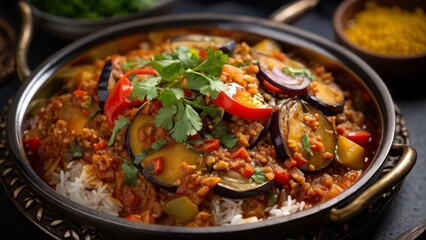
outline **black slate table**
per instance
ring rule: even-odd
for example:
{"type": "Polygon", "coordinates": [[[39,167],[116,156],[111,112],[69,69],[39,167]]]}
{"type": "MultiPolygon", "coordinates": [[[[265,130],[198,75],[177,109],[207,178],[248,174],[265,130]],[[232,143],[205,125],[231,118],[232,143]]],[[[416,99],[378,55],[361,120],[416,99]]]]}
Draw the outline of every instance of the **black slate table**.
{"type": "MultiPolygon", "coordinates": [[[[388,86],[395,103],[400,109],[408,129],[410,145],[416,149],[418,154],[416,165],[404,181],[401,188],[380,218],[358,239],[371,239],[384,240],[395,239],[408,230],[417,225],[426,223],[426,91],[420,87],[426,76],[419,76],[405,79],[400,79],[389,82],[384,79],[388,86]]],[[[280,1],[259,1],[249,0],[231,1],[195,0],[179,0],[176,8],[172,14],[194,12],[214,12],[238,14],[266,18],[280,5],[280,1]]],[[[0,239],[51,239],[48,235],[39,229],[18,211],[3,187],[0,187],[0,239]]],[[[334,39],[332,27],[332,15],[339,1],[335,0],[322,0],[317,7],[302,17],[291,23],[295,26],[312,32],[332,41],[334,39]]],[[[46,58],[67,44],[68,42],[53,37],[41,32],[36,32],[30,48],[29,59],[30,68],[34,68],[46,58]]],[[[2,1],[0,3],[0,17],[7,19],[18,32],[20,28],[20,16],[14,1],[2,1]]],[[[0,107],[4,106],[6,102],[16,91],[19,86],[19,81],[15,78],[13,81],[0,87],[0,107]]]]}

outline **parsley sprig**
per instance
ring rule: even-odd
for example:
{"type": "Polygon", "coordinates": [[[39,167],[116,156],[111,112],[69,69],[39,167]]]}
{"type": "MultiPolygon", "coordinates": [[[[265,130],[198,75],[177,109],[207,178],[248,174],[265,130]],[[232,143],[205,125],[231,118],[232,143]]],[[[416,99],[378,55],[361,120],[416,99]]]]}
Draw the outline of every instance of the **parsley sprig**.
{"type": "Polygon", "coordinates": [[[156,116],[155,122],[155,126],[163,128],[169,131],[173,139],[178,142],[185,142],[188,136],[195,135],[202,127],[202,116],[208,116],[215,120],[223,118],[223,109],[219,108],[213,104],[207,105],[204,102],[203,95],[215,99],[221,91],[226,91],[227,85],[219,78],[223,65],[228,61],[228,56],[219,50],[208,49],[206,58],[200,58],[197,52],[185,46],[180,46],[170,53],[164,53],[155,55],[151,61],[151,65],[160,75],[139,82],[136,78],[132,80],[133,88],[131,96],[132,98],[152,100],[157,98],[162,102],[162,107],[156,116]],[[189,89],[196,93],[194,96],[186,97],[183,88],[189,89]]]}

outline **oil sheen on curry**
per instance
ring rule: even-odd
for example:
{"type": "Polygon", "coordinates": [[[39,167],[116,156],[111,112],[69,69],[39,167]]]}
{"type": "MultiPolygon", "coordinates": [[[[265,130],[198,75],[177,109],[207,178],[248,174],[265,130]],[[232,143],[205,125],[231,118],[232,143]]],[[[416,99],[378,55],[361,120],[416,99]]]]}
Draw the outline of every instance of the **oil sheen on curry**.
{"type": "Polygon", "coordinates": [[[31,112],[30,127],[24,134],[24,144],[27,156],[39,176],[59,193],[89,208],[132,221],[154,224],[198,227],[249,223],[287,215],[310,208],[340,194],[358,180],[373,159],[380,137],[380,126],[368,115],[367,106],[373,104],[367,92],[340,84],[335,78],[335,73],[306,56],[298,56],[275,40],[263,38],[245,40],[244,36],[221,33],[182,32],[148,33],[135,48],[122,54],[113,54],[87,62],[70,65],[56,74],[55,80],[63,82],[62,88],[49,98],[38,101],[31,112]]]}

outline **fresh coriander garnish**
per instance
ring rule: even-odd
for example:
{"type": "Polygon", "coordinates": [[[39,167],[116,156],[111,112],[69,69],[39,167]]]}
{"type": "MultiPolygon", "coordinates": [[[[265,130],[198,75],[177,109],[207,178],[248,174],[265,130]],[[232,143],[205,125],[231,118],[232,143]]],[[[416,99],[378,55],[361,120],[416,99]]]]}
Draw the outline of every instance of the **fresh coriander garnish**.
{"type": "Polygon", "coordinates": [[[114,128],[110,140],[109,138],[108,146],[109,146],[113,145],[116,135],[117,132],[130,123],[130,121],[126,118],[121,116],[118,120],[116,120],[114,124],[114,128]]]}
{"type": "Polygon", "coordinates": [[[186,141],[188,136],[195,135],[202,127],[202,120],[201,116],[207,115],[214,119],[219,118],[221,119],[223,115],[223,109],[219,108],[213,104],[205,106],[202,95],[216,98],[220,92],[226,90],[227,85],[223,83],[219,77],[221,73],[223,65],[227,62],[228,56],[221,51],[217,51],[212,49],[207,49],[207,57],[201,59],[196,51],[192,50],[185,46],[179,46],[174,52],[155,55],[150,65],[158,72],[159,76],[146,79],[143,82],[133,78],[133,82],[132,98],[151,100],[157,98],[161,101],[162,106],[155,118],[155,126],[168,130],[172,137],[177,142],[182,142],[186,141]],[[188,98],[184,96],[183,88],[187,88],[197,93],[199,95],[194,98],[188,98]]]}
{"type": "Polygon", "coordinates": [[[138,169],[132,164],[125,160],[121,166],[125,174],[124,179],[124,183],[125,185],[134,187],[137,185],[137,181],[138,169]]]}
{"type": "Polygon", "coordinates": [[[142,59],[139,57],[135,57],[135,60],[131,59],[130,59],[126,61],[121,64],[122,69],[126,71],[143,67],[144,66],[150,62],[151,61],[146,59],[142,59]]]}
{"type": "Polygon", "coordinates": [[[72,142],[71,140],[70,146],[70,150],[74,159],[75,158],[82,157],[83,156],[83,152],[84,152],[82,148],[77,144],[75,140],[73,140],[72,142]]]}
{"type": "Polygon", "coordinates": [[[266,182],[267,180],[265,174],[261,168],[257,167],[254,170],[254,172],[252,176],[250,177],[250,181],[255,181],[257,183],[261,184],[266,182]]]}
{"type": "Polygon", "coordinates": [[[303,134],[302,137],[302,144],[305,150],[312,156],[313,154],[312,150],[309,143],[309,139],[307,135],[308,134],[303,134]]]}
{"type": "Polygon", "coordinates": [[[310,70],[306,69],[297,69],[289,67],[283,67],[282,70],[282,72],[291,76],[294,77],[298,75],[301,75],[309,78],[312,79],[314,78],[314,76],[311,72],[310,70]]]}
{"type": "Polygon", "coordinates": [[[272,192],[270,192],[268,198],[268,206],[271,207],[275,205],[277,203],[278,199],[278,195],[276,193],[272,192]]]}

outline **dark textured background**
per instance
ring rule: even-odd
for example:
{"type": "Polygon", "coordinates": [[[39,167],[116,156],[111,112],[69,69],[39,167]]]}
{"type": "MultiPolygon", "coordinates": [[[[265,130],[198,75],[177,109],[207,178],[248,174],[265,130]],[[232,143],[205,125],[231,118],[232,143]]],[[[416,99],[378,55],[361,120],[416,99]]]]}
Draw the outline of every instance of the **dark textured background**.
{"type": "MultiPolygon", "coordinates": [[[[400,107],[408,128],[410,144],[417,150],[418,156],[415,167],[406,178],[400,190],[386,211],[378,221],[368,229],[368,233],[358,238],[367,239],[387,240],[396,238],[402,233],[419,224],[426,222],[426,92],[419,85],[426,80],[426,76],[419,76],[387,82],[395,103],[400,107]]],[[[281,3],[275,0],[269,1],[242,0],[238,1],[188,0],[179,0],[174,13],[203,12],[214,12],[238,14],[267,18],[281,3]]],[[[0,239],[49,239],[49,237],[23,216],[12,203],[4,189],[0,186],[0,239]]],[[[322,0],[316,8],[291,24],[307,30],[333,41],[332,15],[339,0],[322,0]]],[[[29,57],[30,67],[34,68],[50,55],[68,43],[41,32],[36,32],[30,49],[29,57]]],[[[20,24],[20,15],[13,1],[0,0],[0,17],[5,18],[10,21],[18,31],[20,24]]],[[[0,87],[0,108],[4,105],[8,98],[13,95],[20,84],[15,80],[10,83],[0,87]]]]}

